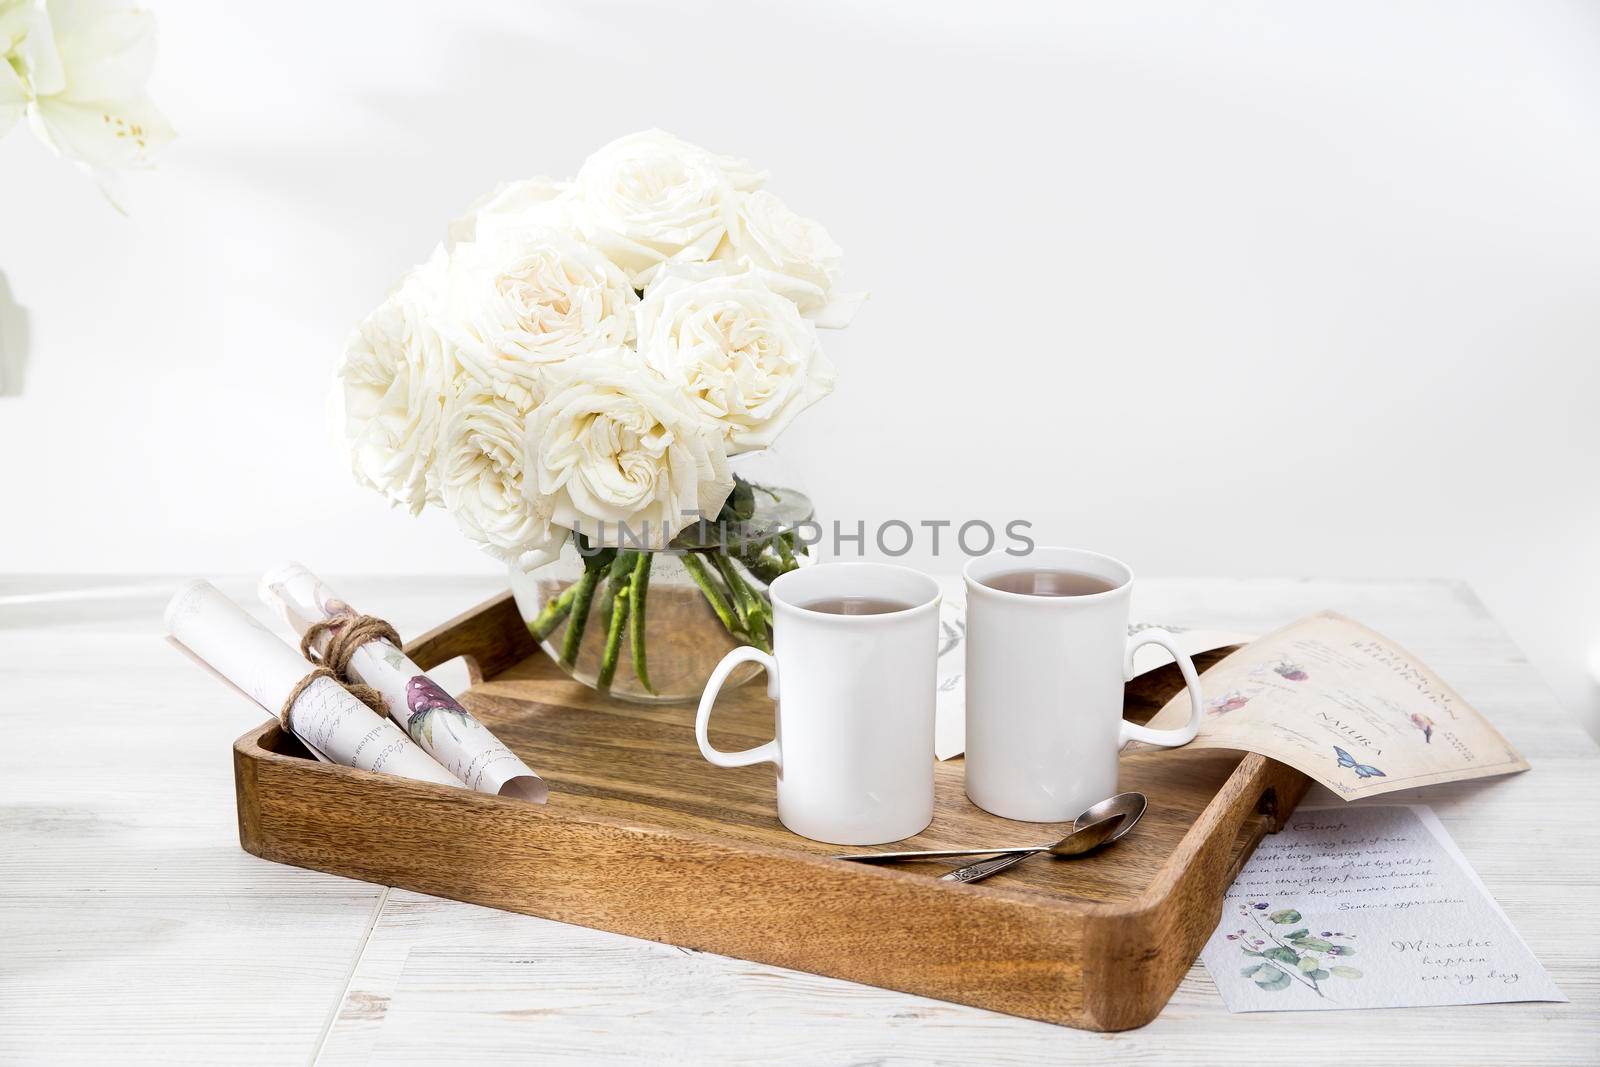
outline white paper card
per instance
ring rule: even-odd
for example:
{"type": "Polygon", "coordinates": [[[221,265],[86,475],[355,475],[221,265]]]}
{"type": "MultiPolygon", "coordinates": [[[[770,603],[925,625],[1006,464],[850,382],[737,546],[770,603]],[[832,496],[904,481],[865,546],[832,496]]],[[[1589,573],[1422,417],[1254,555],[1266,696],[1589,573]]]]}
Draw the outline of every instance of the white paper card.
{"type": "Polygon", "coordinates": [[[1423,805],[1298,809],[1282,832],[1265,837],[1225,898],[1222,920],[1201,956],[1230,1012],[1318,1010],[1566,1000],[1478,878],[1432,811],[1423,805]]]}

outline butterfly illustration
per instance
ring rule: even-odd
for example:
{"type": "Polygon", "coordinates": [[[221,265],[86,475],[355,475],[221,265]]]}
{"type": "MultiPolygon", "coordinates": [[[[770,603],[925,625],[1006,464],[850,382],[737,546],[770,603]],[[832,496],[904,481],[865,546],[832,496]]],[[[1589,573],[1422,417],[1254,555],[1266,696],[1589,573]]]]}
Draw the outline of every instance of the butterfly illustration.
{"type": "Polygon", "coordinates": [[[953,622],[941,620],[941,636],[936,658],[941,658],[947,653],[960,646],[965,636],[966,628],[964,620],[957,620],[953,622]]]}
{"type": "Polygon", "coordinates": [[[406,689],[408,708],[411,714],[407,724],[407,731],[416,742],[430,748],[433,744],[433,728],[435,719],[441,719],[453,740],[460,742],[461,738],[451,723],[452,718],[464,726],[472,721],[470,714],[431,679],[419,674],[408,681],[406,689]]]}
{"type": "Polygon", "coordinates": [[[1385,773],[1373,766],[1360,763],[1353,758],[1349,753],[1339,746],[1333,746],[1338,760],[1338,766],[1342,768],[1351,768],[1357,773],[1358,777],[1363,779],[1374,776],[1385,777],[1385,773]]]}
{"type": "Polygon", "coordinates": [[[1433,721],[1426,716],[1419,713],[1410,713],[1409,718],[1410,722],[1424,734],[1425,743],[1431,743],[1431,736],[1433,725],[1433,721]]]}
{"type": "Polygon", "coordinates": [[[1220,716],[1244,706],[1248,703],[1250,698],[1239,690],[1235,689],[1211,700],[1208,707],[1208,713],[1215,716],[1220,716]]]}

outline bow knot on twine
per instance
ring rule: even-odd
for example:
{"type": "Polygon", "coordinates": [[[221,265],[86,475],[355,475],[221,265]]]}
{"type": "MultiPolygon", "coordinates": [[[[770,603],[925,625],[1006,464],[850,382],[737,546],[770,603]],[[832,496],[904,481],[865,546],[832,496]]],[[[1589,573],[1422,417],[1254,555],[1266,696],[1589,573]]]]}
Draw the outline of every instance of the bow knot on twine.
{"type": "Polygon", "coordinates": [[[379,715],[387,715],[385,701],[377,689],[354,680],[349,673],[350,662],[356,650],[371,640],[386,640],[398,648],[403,644],[396,630],[386,621],[376,617],[346,612],[312,624],[301,637],[300,650],[305,658],[318,666],[302,678],[290,692],[280,712],[279,719],[285,729],[290,729],[290,711],[307,689],[319,679],[328,678],[340,685],[379,715]],[[326,647],[319,653],[314,646],[323,636],[327,637],[326,647]]]}

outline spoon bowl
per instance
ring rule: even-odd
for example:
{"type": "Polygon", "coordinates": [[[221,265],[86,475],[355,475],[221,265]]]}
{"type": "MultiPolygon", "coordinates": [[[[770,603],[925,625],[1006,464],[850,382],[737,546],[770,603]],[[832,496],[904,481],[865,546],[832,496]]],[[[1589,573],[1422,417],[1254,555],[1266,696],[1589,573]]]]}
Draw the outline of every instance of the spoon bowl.
{"type": "Polygon", "coordinates": [[[1122,812],[1115,812],[1101,819],[1088,821],[1074,827],[1073,831],[1049,848],[1040,850],[1036,854],[1063,857],[1083,856],[1108,844],[1120,837],[1126,818],[1122,812]]]}
{"type": "MultiPolygon", "coordinates": [[[[1093,805],[1078,816],[1073,823],[1074,835],[1077,831],[1119,814],[1123,820],[1097,848],[1113,843],[1128,833],[1140,820],[1149,805],[1145,794],[1135,791],[1121,793],[1093,805]]],[[[1071,840],[1073,835],[1069,835],[1058,845],[1071,840]]],[[[1055,853],[1055,845],[1049,850],[1055,853]]]]}

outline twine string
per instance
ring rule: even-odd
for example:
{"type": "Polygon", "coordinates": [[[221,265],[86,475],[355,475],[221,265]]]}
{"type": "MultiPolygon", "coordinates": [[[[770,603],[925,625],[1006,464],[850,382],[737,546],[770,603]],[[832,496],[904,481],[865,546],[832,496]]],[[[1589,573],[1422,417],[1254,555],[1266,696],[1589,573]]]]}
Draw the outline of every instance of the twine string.
{"type": "Polygon", "coordinates": [[[285,730],[290,728],[290,714],[295,704],[310,686],[319,679],[328,678],[339,684],[377,714],[387,716],[387,709],[383,696],[376,688],[356,681],[349,674],[350,661],[357,649],[371,640],[387,640],[399,649],[402,643],[397,631],[386,621],[372,616],[346,613],[312,624],[304,633],[300,646],[301,653],[317,666],[297,682],[287,697],[278,717],[285,730]],[[326,646],[319,654],[314,645],[326,635],[326,646]]]}
{"type": "Polygon", "coordinates": [[[386,640],[399,649],[403,644],[396,630],[386,621],[374,616],[344,613],[317,622],[308,627],[302,637],[299,649],[308,660],[331,669],[341,681],[350,684],[349,665],[356,650],[371,640],[386,640]],[[328,637],[326,646],[319,654],[315,645],[324,636],[328,637]]]}

